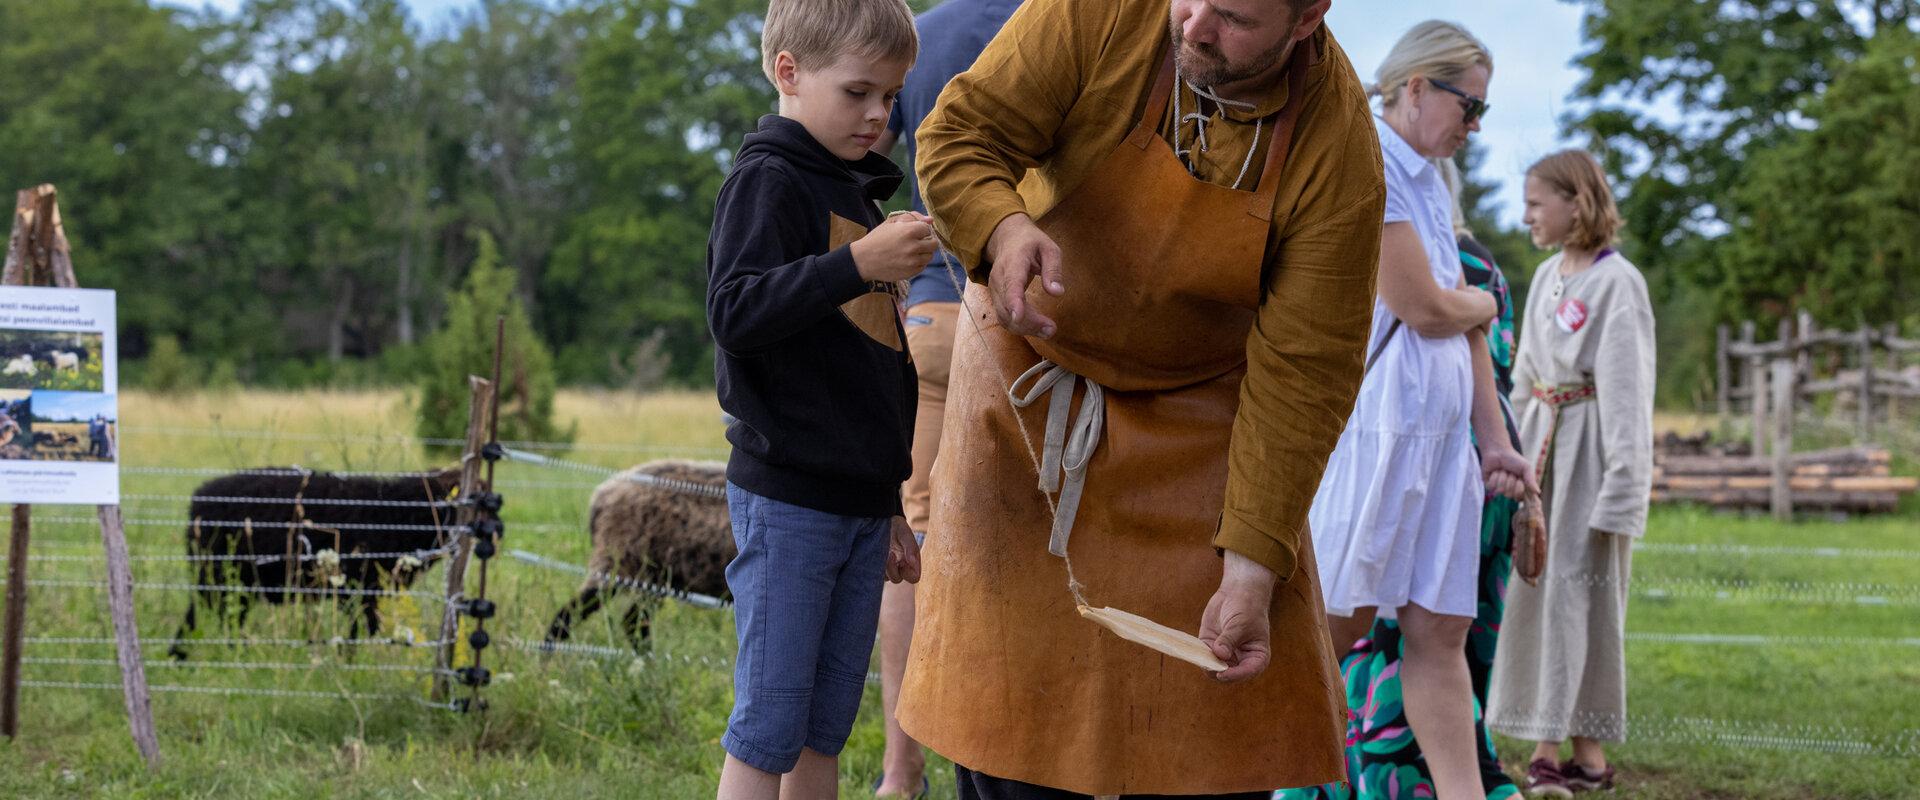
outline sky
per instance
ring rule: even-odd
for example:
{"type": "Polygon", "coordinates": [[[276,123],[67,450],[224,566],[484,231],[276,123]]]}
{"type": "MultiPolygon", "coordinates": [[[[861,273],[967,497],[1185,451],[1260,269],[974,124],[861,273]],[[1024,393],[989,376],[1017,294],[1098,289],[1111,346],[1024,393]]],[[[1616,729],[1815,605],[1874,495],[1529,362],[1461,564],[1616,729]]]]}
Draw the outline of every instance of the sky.
{"type": "Polygon", "coordinates": [[[111,420],[116,418],[117,399],[114,395],[86,392],[42,391],[32,392],[32,413],[35,418],[49,420],[90,420],[97,414],[104,414],[111,420]]]}
{"type": "MultiPolygon", "coordinates": [[[[1415,23],[1435,17],[1461,23],[1483,40],[1494,55],[1495,68],[1488,99],[1493,107],[1478,138],[1489,150],[1479,178],[1500,184],[1496,197],[1502,222],[1518,227],[1521,212],[1520,176],[1534,160],[1569,144],[1559,136],[1558,116],[1566,109],[1566,99],[1581,74],[1570,64],[1581,48],[1580,28],[1584,7],[1559,0],[1333,0],[1327,22],[1364,81],[1371,82],[1375,69],[1398,38],[1415,23]]],[[[429,30],[442,30],[457,12],[476,6],[475,0],[411,0],[408,5],[429,30]]],[[[162,4],[192,7],[207,5],[229,12],[240,6],[240,0],[156,0],[162,4]]]]}

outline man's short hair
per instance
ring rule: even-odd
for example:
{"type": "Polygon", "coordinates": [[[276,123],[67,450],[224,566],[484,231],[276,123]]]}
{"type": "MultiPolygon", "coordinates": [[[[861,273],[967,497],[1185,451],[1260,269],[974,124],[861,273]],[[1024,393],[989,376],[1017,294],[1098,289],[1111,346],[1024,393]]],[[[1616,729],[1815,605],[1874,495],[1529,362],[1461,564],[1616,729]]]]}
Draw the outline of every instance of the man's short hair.
{"type": "Polygon", "coordinates": [[[800,68],[823,69],[849,55],[870,58],[896,58],[911,62],[917,57],[918,42],[912,12],[903,0],[771,0],[765,20],[762,39],[763,71],[770,82],[775,80],[775,57],[782,51],[788,52],[800,68]]]}

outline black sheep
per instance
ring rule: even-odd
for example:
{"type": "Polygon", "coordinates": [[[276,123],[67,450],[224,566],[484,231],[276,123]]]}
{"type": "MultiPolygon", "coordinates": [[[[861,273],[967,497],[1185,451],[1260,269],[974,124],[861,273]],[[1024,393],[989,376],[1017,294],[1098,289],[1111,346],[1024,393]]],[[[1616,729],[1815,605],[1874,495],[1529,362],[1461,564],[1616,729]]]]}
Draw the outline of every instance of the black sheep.
{"type": "MultiPolygon", "coordinates": [[[[288,599],[315,601],[330,595],[282,589],[380,590],[405,588],[440,556],[436,551],[448,541],[455,510],[447,501],[460,482],[457,469],[401,478],[342,476],[293,468],[274,467],[248,470],[206,481],[195,492],[188,511],[187,554],[220,558],[194,562],[196,583],[209,588],[198,590],[198,602],[192,600],[169,654],[176,659],[186,659],[185,640],[196,628],[195,607],[204,601],[222,619],[229,599],[238,604],[235,620],[241,625],[255,598],[279,605],[288,599]],[[417,566],[401,554],[420,553],[417,566]],[[395,554],[372,558],[354,558],[355,554],[395,554]],[[360,526],[409,526],[399,530],[360,526]],[[237,587],[223,591],[211,587],[237,587]]],[[[351,635],[357,639],[363,617],[371,638],[380,632],[376,594],[337,594],[342,607],[359,601],[351,635]]]]}

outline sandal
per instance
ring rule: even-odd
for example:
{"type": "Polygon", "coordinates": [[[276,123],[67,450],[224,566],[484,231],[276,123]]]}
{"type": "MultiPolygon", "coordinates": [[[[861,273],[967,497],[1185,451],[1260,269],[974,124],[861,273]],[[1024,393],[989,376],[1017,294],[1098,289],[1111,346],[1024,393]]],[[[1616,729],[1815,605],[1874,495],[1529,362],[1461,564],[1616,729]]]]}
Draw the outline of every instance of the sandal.
{"type": "MultiPolygon", "coordinates": [[[[908,800],[923,800],[930,794],[930,777],[923,775],[921,791],[913,796],[908,800]]],[[[876,778],[872,784],[871,789],[877,796],[877,793],[886,780],[884,772],[876,778]]]]}

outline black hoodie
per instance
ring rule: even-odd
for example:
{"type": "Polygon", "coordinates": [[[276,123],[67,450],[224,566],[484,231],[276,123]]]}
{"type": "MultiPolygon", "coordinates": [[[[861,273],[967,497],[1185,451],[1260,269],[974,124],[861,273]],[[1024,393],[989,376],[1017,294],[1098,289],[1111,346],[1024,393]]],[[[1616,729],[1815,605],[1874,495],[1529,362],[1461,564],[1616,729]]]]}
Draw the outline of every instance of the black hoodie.
{"type": "Polygon", "coordinates": [[[716,376],[721,407],[736,419],[726,431],[733,448],[726,473],[729,481],[752,493],[819,511],[850,516],[879,517],[901,514],[900,485],[909,475],[918,378],[907,350],[896,301],[905,284],[868,283],[859,276],[849,245],[885,219],[877,203],[893,194],[902,182],[902,173],[888,158],[870,153],[858,162],[843,161],[826,149],[797,121],[770,114],[746,138],[719,193],[708,249],[707,319],[716,343],[716,376]]]}

